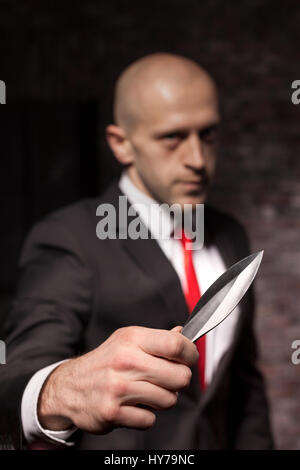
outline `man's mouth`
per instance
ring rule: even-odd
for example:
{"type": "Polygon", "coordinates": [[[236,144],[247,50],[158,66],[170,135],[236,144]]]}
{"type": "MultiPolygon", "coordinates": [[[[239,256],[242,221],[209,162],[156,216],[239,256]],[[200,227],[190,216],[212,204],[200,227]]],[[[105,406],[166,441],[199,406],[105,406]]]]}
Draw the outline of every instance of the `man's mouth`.
{"type": "Polygon", "coordinates": [[[207,179],[202,179],[200,180],[183,180],[179,181],[179,184],[182,185],[185,189],[190,190],[202,190],[206,188],[208,183],[207,179]]]}

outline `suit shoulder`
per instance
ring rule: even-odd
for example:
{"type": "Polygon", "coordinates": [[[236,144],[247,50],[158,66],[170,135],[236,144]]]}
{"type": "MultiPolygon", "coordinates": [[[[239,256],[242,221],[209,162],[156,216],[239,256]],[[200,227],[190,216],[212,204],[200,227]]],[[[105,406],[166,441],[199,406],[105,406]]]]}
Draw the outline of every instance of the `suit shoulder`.
{"type": "Polygon", "coordinates": [[[218,208],[208,205],[205,208],[205,224],[207,224],[209,230],[213,235],[217,234],[223,236],[229,235],[233,241],[237,240],[239,244],[243,244],[248,251],[250,249],[249,244],[249,238],[246,230],[244,226],[239,219],[235,216],[218,208]]]}
{"type": "Polygon", "coordinates": [[[99,204],[107,202],[113,202],[118,193],[118,186],[114,180],[106,189],[97,196],[93,198],[84,198],[58,209],[48,214],[36,222],[33,227],[38,227],[44,225],[50,225],[55,222],[68,230],[77,231],[77,232],[86,231],[90,228],[91,224],[94,228],[96,210],[99,204]]]}
{"type": "Polygon", "coordinates": [[[218,225],[223,225],[225,226],[230,225],[245,231],[245,229],[243,225],[239,219],[235,216],[234,215],[224,211],[220,209],[210,205],[206,205],[205,208],[205,214],[208,220],[218,225]]]}
{"type": "Polygon", "coordinates": [[[46,246],[77,253],[78,256],[89,257],[91,249],[91,240],[95,239],[96,235],[96,210],[99,204],[106,202],[113,202],[114,196],[118,194],[118,184],[112,183],[109,187],[98,196],[94,198],[88,198],[82,199],[52,212],[43,217],[34,224],[27,235],[26,239],[23,246],[23,254],[22,258],[27,258],[27,253],[37,253],[37,248],[46,246]]]}

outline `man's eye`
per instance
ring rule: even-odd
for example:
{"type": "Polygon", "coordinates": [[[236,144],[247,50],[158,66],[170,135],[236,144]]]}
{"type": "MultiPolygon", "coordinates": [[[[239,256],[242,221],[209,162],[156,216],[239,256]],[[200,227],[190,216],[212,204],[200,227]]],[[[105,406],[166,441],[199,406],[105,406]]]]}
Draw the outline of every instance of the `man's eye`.
{"type": "Polygon", "coordinates": [[[202,140],[209,143],[214,143],[217,139],[218,133],[217,128],[213,127],[214,128],[210,128],[202,130],[199,134],[199,135],[201,139],[202,140]]]}
{"type": "Polygon", "coordinates": [[[169,141],[173,141],[178,140],[183,138],[183,136],[181,134],[177,133],[170,133],[172,134],[168,134],[164,136],[164,140],[165,139],[169,141]]]}

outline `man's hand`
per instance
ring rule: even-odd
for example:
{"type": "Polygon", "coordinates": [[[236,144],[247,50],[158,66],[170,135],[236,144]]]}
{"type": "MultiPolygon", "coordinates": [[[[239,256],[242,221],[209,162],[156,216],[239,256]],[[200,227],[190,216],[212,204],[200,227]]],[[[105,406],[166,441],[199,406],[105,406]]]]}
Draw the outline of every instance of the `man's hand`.
{"type": "Polygon", "coordinates": [[[147,429],[155,423],[154,410],[166,409],[176,405],[178,391],[188,386],[191,378],[191,366],[197,362],[198,354],[196,346],[179,332],[180,326],[171,331],[132,326],[116,330],[107,340],[94,350],[60,365],[50,374],[41,391],[38,407],[38,416],[41,424],[44,428],[52,430],[63,430],[73,425],[83,430],[93,433],[104,434],[117,427],[126,427],[138,429],[147,429]]]}

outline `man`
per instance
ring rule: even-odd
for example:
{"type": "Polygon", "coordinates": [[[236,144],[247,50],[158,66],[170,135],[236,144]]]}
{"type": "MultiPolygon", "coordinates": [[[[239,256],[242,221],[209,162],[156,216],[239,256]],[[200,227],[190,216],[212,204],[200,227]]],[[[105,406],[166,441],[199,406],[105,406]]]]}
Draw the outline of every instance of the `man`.
{"type": "MultiPolygon", "coordinates": [[[[241,226],[232,218],[209,207],[205,207],[205,245],[190,256],[182,242],[169,230],[168,237],[161,237],[156,216],[148,221],[144,210],[162,203],[195,206],[204,202],[215,171],[218,124],[220,120],[216,87],[211,77],[197,64],[185,58],[169,54],[153,54],[137,61],[124,71],[117,82],[114,105],[115,124],[107,126],[107,139],[114,155],[126,167],[119,182],[115,182],[97,199],[82,201],[51,215],[38,223],[29,235],[22,252],[20,281],[9,317],[7,366],[1,372],[1,434],[16,444],[32,446],[37,440],[85,449],[200,449],[245,448],[266,449],[272,447],[267,405],[261,376],[256,367],[256,346],[253,329],[253,297],[251,289],[235,311],[213,331],[207,334],[199,356],[196,346],[179,333],[188,313],[188,293],[197,297],[230,265],[250,253],[247,239],[241,226]],[[100,240],[96,235],[97,207],[108,203],[117,209],[120,195],[127,196],[129,205],[138,204],[137,215],[150,236],[138,239],[116,237],[100,240]],[[197,363],[203,366],[198,374],[197,363]]],[[[164,212],[164,230],[170,226],[170,218],[164,212]]],[[[116,235],[121,234],[121,226],[116,226],[116,235]]]]}

